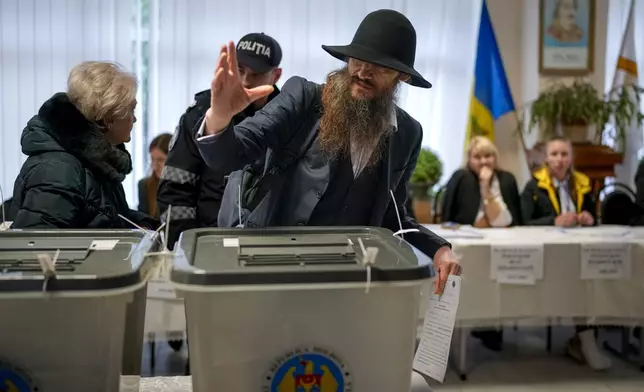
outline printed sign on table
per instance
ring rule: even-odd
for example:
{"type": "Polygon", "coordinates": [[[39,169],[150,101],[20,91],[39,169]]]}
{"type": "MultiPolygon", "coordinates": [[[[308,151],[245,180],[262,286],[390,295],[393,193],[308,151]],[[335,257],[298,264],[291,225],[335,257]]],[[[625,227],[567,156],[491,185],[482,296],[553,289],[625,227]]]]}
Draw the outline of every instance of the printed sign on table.
{"type": "Polygon", "coordinates": [[[491,245],[490,269],[491,279],[503,284],[526,285],[534,285],[538,279],[543,279],[544,259],[543,244],[532,244],[530,245],[491,245]]]}
{"type": "Polygon", "coordinates": [[[588,243],[581,245],[581,279],[587,280],[608,279],[628,279],[631,275],[631,266],[632,262],[631,255],[631,245],[627,243],[588,243]]]}

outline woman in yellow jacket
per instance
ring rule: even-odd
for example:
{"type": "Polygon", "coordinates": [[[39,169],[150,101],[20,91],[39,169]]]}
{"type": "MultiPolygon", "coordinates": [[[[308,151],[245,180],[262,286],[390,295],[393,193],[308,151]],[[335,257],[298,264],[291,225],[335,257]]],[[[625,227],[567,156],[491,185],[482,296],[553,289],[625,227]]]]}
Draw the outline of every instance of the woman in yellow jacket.
{"type": "Polygon", "coordinates": [[[546,166],[534,172],[532,180],[527,183],[522,195],[522,214],[525,225],[553,225],[561,227],[584,226],[591,226],[595,224],[595,203],[589,178],[582,173],[572,170],[572,146],[569,140],[560,137],[556,137],[549,140],[546,145],[546,166]]]}
{"type": "MultiPolygon", "coordinates": [[[[522,195],[522,215],[526,225],[553,225],[561,227],[586,226],[591,226],[596,224],[595,214],[596,208],[589,177],[572,169],[572,146],[569,140],[559,137],[555,137],[546,143],[546,162],[545,167],[535,172],[532,180],[527,183],[522,195]]],[[[611,366],[610,358],[603,354],[597,345],[594,329],[585,324],[585,320],[576,320],[576,336],[568,342],[566,352],[572,357],[587,364],[594,370],[604,370],[611,366]]]]}

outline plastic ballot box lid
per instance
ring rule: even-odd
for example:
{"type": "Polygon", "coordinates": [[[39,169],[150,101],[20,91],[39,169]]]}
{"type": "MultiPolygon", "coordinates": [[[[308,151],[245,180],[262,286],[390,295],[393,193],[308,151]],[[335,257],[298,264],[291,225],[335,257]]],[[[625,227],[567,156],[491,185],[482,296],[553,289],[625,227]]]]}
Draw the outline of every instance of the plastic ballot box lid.
{"type": "Polygon", "coordinates": [[[393,282],[425,280],[433,276],[431,259],[388,230],[380,228],[334,227],[297,227],[293,228],[247,229],[197,229],[183,232],[171,276],[173,282],[180,285],[201,285],[208,286],[317,283],[364,283],[367,277],[366,262],[371,265],[369,273],[371,282],[393,282]]]}
{"type": "Polygon", "coordinates": [[[109,290],[144,284],[142,267],[145,256],[154,246],[154,238],[152,234],[137,230],[96,230],[92,231],[72,230],[12,230],[0,232],[0,293],[25,292],[55,292],[109,290]],[[38,257],[45,254],[55,260],[55,276],[48,276],[46,289],[42,288],[46,277],[38,257]]]}

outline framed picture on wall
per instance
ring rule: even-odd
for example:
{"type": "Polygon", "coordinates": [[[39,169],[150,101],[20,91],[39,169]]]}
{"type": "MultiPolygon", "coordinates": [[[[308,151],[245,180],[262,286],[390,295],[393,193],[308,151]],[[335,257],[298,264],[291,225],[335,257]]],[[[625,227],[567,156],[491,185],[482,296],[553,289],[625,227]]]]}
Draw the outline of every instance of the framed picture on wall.
{"type": "Polygon", "coordinates": [[[539,67],[540,74],[559,76],[578,76],[592,73],[594,65],[594,34],[595,0],[540,0],[539,67]]]}

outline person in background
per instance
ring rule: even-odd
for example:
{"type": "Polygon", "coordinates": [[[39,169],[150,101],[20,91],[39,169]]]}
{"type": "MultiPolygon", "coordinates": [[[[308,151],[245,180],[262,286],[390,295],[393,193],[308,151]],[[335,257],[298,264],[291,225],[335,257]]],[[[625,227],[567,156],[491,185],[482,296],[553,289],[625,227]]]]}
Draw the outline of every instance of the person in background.
{"type": "Polygon", "coordinates": [[[489,227],[506,227],[521,224],[521,205],[519,193],[515,177],[511,173],[498,169],[498,151],[490,140],[481,136],[474,136],[470,142],[467,151],[467,167],[456,171],[449,180],[444,195],[442,209],[442,217],[443,221],[475,226],[480,228],[489,227]]]}
{"type": "MultiPolygon", "coordinates": [[[[546,164],[544,168],[534,173],[534,178],[527,183],[522,195],[522,212],[526,225],[553,225],[561,227],[584,226],[591,226],[595,224],[595,204],[592,196],[590,180],[587,176],[573,169],[572,145],[569,140],[561,137],[554,137],[546,143],[546,164]]],[[[584,320],[575,319],[577,333],[568,343],[566,349],[567,354],[577,360],[585,363],[595,370],[602,370],[610,368],[612,364],[610,358],[603,354],[597,344],[595,336],[595,328],[586,325],[584,320]]]]}
{"type": "MultiPolygon", "coordinates": [[[[195,138],[196,128],[210,106],[211,89],[196,93],[193,103],[182,116],[170,143],[165,167],[161,176],[157,196],[157,209],[163,221],[167,221],[168,206],[172,206],[171,211],[168,244],[169,250],[173,248],[182,231],[199,227],[215,227],[225,186],[225,177],[228,173],[213,169],[206,165],[196,145],[195,138]]],[[[252,117],[254,113],[280,93],[276,85],[281,76],[283,70],[279,67],[282,57],[281,47],[275,39],[263,33],[250,33],[241,38],[237,45],[240,77],[245,88],[252,88],[266,84],[274,86],[274,92],[256,102],[234,116],[235,124],[248,117],[252,117]]],[[[181,348],[182,341],[169,341],[170,346],[176,351],[181,348]]]]}
{"type": "MultiPolygon", "coordinates": [[[[519,193],[515,177],[511,173],[498,169],[498,163],[499,155],[496,147],[488,138],[481,136],[476,136],[471,139],[467,151],[467,163],[466,168],[460,169],[455,172],[447,183],[442,206],[442,217],[443,221],[475,226],[480,228],[493,227],[506,227],[521,224],[521,206],[519,193]]],[[[472,330],[472,335],[480,339],[484,346],[493,351],[501,351],[503,344],[503,335],[501,329],[492,329],[485,328],[472,330]]]]}
{"type": "MultiPolygon", "coordinates": [[[[228,173],[210,168],[206,165],[196,145],[194,136],[199,122],[204,116],[210,105],[212,90],[208,89],[195,95],[195,100],[182,117],[171,141],[165,168],[161,177],[157,198],[158,205],[162,220],[167,220],[167,208],[171,205],[171,221],[168,245],[172,248],[180,233],[185,230],[198,227],[210,227],[217,226],[218,214],[225,186],[225,177],[228,173]]],[[[256,101],[245,109],[235,115],[233,122],[238,123],[252,115],[280,93],[275,85],[281,77],[282,71],[279,67],[282,57],[281,47],[276,40],[262,33],[251,33],[241,38],[237,45],[240,80],[245,88],[252,88],[264,85],[272,85],[274,89],[271,94],[256,101]]]]}
{"type": "Polygon", "coordinates": [[[532,179],[527,183],[522,195],[522,213],[525,225],[553,225],[561,227],[584,226],[591,226],[595,224],[596,209],[589,177],[572,169],[572,145],[569,140],[561,137],[554,137],[546,143],[546,163],[545,167],[535,172],[532,179]]]}
{"type": "Polygon", "coordinates": [[[135,77],[114,63],[104,62],[84,62],[71,69],[67,84],[67,92],[56,94],[44,103],[37,113],[27,124],[21,136],[22,151],[27,157],[15,182],[12,207],[15,217],[12,228],[75,228],[79,229],[112,228],[132,228],[131,224],[122,219],[121,215],[141,226],[153,229],[159,223],[143,213],[129,209],[122,184],[126,176],[132,169],[131,157],[123,145],[130,140],[135,117],[137,82],[135,77]]]}
{"type": "Polygon", "coordinates": [[[152,172],[149,176],[139,181],[138,186],[139,203],[138,210],[156,218],[159,217],[157,209],[157,192],[160,180],[168,152],[169,143],[172,137],[171,133],[164,133],[155,137],[150,144],[149,149],[152,172]]]}

